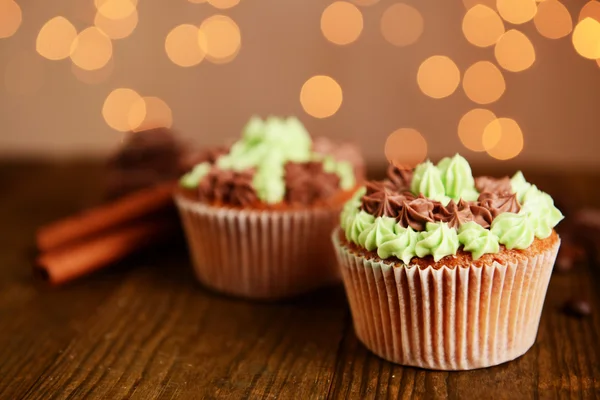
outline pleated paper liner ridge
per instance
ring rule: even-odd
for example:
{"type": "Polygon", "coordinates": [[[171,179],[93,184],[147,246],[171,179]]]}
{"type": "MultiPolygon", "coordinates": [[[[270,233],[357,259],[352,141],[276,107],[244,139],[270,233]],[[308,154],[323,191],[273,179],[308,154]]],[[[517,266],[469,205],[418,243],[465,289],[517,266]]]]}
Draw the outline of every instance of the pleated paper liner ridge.
{"type": "Polygon", "coordinates": [[[512,360],[524,354],[535,342],[545,296],[560,243],[559,239],[549,248],[531,256],[503,264],[493,261],[490,265],[425,268],[414,265],[394,264],[369,259],[347,248],[336,229],[333,237],[357,337],[375,354],[394,363],[436,370],[467,370],[492,366],[512,360]]]}
{"type": "Polygon", "coordinates": [[[234,209],[207,205],[176,195],[175,199],[183,224],[195,272],[199,280],[208,287],[227,294],[248,298],[269,300],[290,297],[330,284],[337,283],[341,279],[330,237],[332,231],[338,223],[341,207],[273,211],[234,209]]]}

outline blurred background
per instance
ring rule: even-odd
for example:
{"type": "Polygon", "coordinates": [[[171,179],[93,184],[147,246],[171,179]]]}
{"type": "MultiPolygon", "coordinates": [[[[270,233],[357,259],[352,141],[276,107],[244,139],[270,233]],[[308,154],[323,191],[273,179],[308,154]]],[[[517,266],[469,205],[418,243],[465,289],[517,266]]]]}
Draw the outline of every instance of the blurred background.
{"type": "Polygon", "coordinates": [[[600,68],[600,1],[471,0],[432,1],[360,0],[338,1],[274,0],[45,0],[0,0],[0,158],[94,159],[104,157],[120,145],[131,132],[161,126],[174,128],[182,137],[201,145],[217,145],[229,138],[235,138],[251,115],[297,115],[312,133],[359,144],[370,165],[384,165],[386,140],[389,157],[402,157],[409,148],[410,158],[435,160],[458,151],[474,162],[560,169],[600,168],[598,129],[600,122],[600,68]]]}

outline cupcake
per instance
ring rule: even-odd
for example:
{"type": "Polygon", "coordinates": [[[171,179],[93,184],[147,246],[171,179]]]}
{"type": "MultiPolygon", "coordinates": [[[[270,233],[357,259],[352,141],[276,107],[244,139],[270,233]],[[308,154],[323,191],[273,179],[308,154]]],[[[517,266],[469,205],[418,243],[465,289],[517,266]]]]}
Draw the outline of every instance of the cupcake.
{"type": "Polygon", "coordinates": [[[457,155],[442,159],[436,166],[428,161],[417,166],[414,171],[402,171],[390,166],[387,180],[367,183],[344,206],[340,228],[334,231],[333,237],[357,337],[376,355],[399,364],[439,370],[465,370],[493,366],[523,355],[534,343],[547,288],[561,240],[553,228],[563,217],[550,196],[526,181],[520,171],[511,178],[473,177],[468,161],[457,155]]]}
{"type": "Polygon", "coordinates": [[[243,130],[242,137],[227,150],[213,159],[199,163],[182,177],[175,198],[183,224],[196,275],[203,284],[217,291],[246,298],[273,299],[293,296],[340,280],[330,236],[337,223],[342,206],[354,193],[357,183],[354,164],[314,150],[311,138],[301,123],[295,118],[284,119],[271,117],[265,120],[253,117],[243,130]]]}

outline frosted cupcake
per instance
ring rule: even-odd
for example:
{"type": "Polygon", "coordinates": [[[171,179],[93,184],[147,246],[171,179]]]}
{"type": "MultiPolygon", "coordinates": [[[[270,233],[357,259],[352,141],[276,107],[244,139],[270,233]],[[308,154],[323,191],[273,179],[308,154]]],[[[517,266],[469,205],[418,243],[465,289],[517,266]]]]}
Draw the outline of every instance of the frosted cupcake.
{"type": "Polygon", "coordinates": [[[511,179],[473,178],[468,161],[457,155],[441,160],[436,166],[429,161],[417,166],[413,173],[390,169],[389,180],[368,183],[345,205],[341,220],[341,228],[334,232],[333,237],[357,336],[374,353],[394,363],[438,370],[464,370],[491,366],[515,359],[525,353],[534,344],[547,288],[561,240],[553,229],[563,217],[550,196],[526,181],[520,171],[511,179]]]}
{"type": "Polygon", "coordinates": [[[196,274],[201,282],[217,291],[249,298],[275,299],[292,296],[328,284],[336,282],[340,279],[329,237],[336,224],[341,208],[354,192],[357,180],[352,164],[314,151],[311,138],[301,123],[295,118],[282,119],[271,117],[264,121],[254,117],[243,130],[242,138],[231,146],[228,152],[217,157],[213,163],[205,162],[199,164],[180,179],[181,187],[175,198],[183,223],[196,274]]]}

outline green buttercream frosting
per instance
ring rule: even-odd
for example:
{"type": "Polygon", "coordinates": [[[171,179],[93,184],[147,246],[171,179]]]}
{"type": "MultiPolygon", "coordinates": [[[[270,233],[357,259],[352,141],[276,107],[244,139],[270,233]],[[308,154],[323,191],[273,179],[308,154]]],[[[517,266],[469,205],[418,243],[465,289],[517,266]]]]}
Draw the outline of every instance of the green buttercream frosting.
{"type": "Polygon", "coordinates": [[[526,181],[522,172],[518,171],[510,180],[511,184],[512,192],[517,195],[517,199],[522,205],[523,195],[532,185],[526,181]]]}
{"type": "Polygon", "coordinates": [[[386,235],[381,238],[381,243],[377,249],[377,253],[380,258],[385,259],[394,256],[403,261],[403,263],[408,265],[413,257],[416,255],[415,249],[416,245],[420,238],[420,233],[415,231],[411,227],[405,228],[397,224],[394,227],[394,233],[386,235]]]}
{"type": "MultiPolygon", "coordinates": [[[[215,162],[218,169],[240,171],[254,168],[256,172],[252,183],[260,200],[270,204],[281,202],[285,196],[285,164],[289,162],[305,163],[316,159],[324,161],[324,170],[337,174],[340,179],[340,188],[344,190],[351,190],[356,184],[353,166],[346,161],[324,160],[323,156],[312,151],[312,139],[300,121],[293,117],[285,118],[269,117],[265,120],[253,116],[243,129],[241,139],[232,145],[228,154],[222,156],[215,162]]],[[[207,172],[200,174],[205,167],[198,171],[191,171],[181,179],[181,185],[187,188],[195,188],[194,181],[199,181],[198,176],[203,177],[207,172]]]]}
{"type": "Polygon", "coordinates": [[[358,244],[368,250],[371,251],[379,247],[383,243],[382,239],[387,235],[394,234],[395,219],[387,217],[377,217],[372,224],[362,231],[358,237],[358,244]]]}
{"type": "Polygon", "coordinates": [[[194,168],[180,178],[180,185],[185,188],[189,189],[193,189],[198,187],[199,183],[209,172],[211,167],[209,163],[205,162],[192,167],[194,168]]]}
{"type": "Polygon", "coordinates": [[[522,207],[519,213],[528,215],[530,222],[534,228],[535,236],[541,239],[548,238],[551,234],[553,229],[564,217],[560,211],[555,206],[552,198],[548,194],[541,191],[534,185],[530,185],[522,194],[522,207]]]}
{"type": "Polygon", "coordinates": [[[349,220],[346,230],[346,239],[356,244],[359,244],[359,237],[361,233],[370,227],[375,221],[375,217],[366,212],[361,210],[349,220]]]}
{"type": "Polygon", "coordinates": [[[472,253],[472,258],[475,260],[479,259],[483,254],[492,253],[499,253],[499,238],[491,231],[472,221],[462,224],[458,231],[459,232],[458,237],[459,243],[464,246],[464,250],[472,253]]]}
{"type": "Polygon", "coordinates": [[[445,195],[456,201],[463,199],[467,201],[474,201],[478,199],[479,194],[475,188],[475,183],[469,163],[466,159],[457,154],[453,158],[447,157],[443,159],[437,164],[437,168],[440,172],[441,178],[445,191],[445,195]]]}
{"type": "Polygon", "coordinates": [[[435,223],[426,223],[426,231],[422,232],[420,240],[416,243],[415,250],[417,257],[423,257],[429,255],[433,256],[435,262],[448,255],[455,255],[458,249],[459,245],[458,235],[456,229],[450,228],[447,223],[441,222],[435,223]]]}
{"type": "Polygon", "coordinates": [[[346,202],[343,208],[340,218],[340,222],[341,228],[345,230],[353,218],[358,214],[361,203],[361,198],[365,195],[366,191],[366,187],[360,187],[354,194],[351,199],[346,202]]]}
{"type": "Polygon", "coordinates": [[[416,195],[421,194],[430,199],[440,201],[444,204],[449,203],[450,198],[445,195],[445,190],[440,171],[429,161],[419,164],[415,169],[411,186],[411,191],[416,195]]]}
{"type": "Polygon", "coordinates": [[[509,249],[526,249],[533,243],[535,235],[535,227],[527,213],[513,213],[507,212],[501,214],[494,219],[491,226],[491,232],[499,237],[499,243],[504,245],[509,249]]]}

